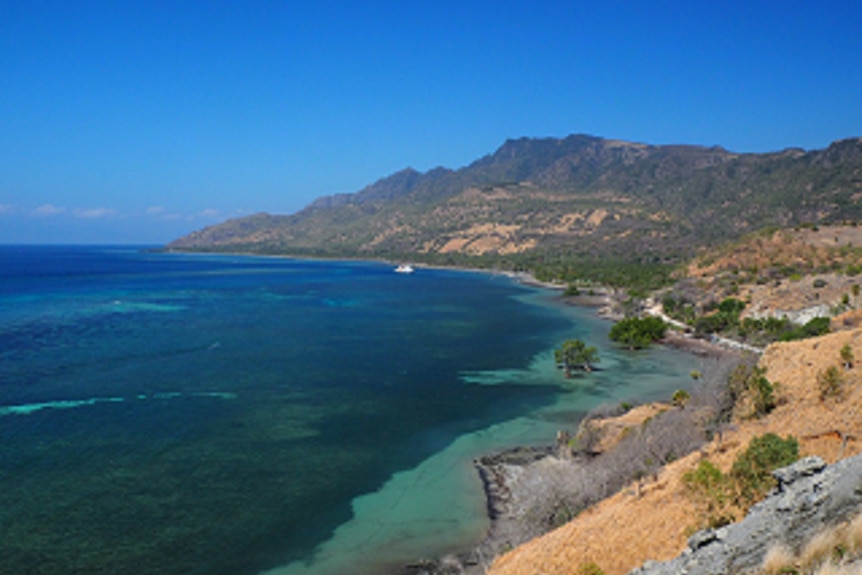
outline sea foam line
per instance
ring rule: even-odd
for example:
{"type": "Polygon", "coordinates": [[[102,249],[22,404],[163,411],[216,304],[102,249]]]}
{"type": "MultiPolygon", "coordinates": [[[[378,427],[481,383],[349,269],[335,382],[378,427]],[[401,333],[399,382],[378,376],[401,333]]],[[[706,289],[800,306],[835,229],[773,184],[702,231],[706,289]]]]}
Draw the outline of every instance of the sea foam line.
{"type": "Polygon", "coordinates": [[[7,415],[27,415],[45,409],[68,409],[108,402],[116,403],[125,401],[125,399],[120,397],[110,397],[108,398],[92,398],[81,400],[60,400],[20,405],[4,406],[0,407],[0,416],[7,415]]]}
{"type": "MultiPolygon", "coordinates": [[[[98,397],[78,400],[58,400],[18,405],[0,406],[0,416],[13,415],[28,415],[46,409],[69,409],[94,405],[98,403],[118,403],[125,402],[127,398],[119,397],[98,397]]],[[[144,395],[138,395],[135,399],[142,400],[153,399],[160,400],[173,399],[183,397],[203,397],[223,399],[236,399],[236,394],[231,392],[209,391],[211,392],[194,392],[190,393],[174,392],[157,393],[150,396],[144,395]]]]}

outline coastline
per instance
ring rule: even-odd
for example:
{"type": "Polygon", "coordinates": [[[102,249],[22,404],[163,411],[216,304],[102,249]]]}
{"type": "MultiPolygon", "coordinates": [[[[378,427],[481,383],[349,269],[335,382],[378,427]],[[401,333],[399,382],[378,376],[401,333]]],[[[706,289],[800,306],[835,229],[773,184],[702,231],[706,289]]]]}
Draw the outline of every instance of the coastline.
{"type": "MultiPolygon", "coordinates": [[[[588,461],[579,462],[576,457],[564,454],[566,443],[561,443],[559,435],[555,446],[551,437],[544,446],[513,446],[503,450],[478,457],[473,463],[482,484],[486,500],[485,505],[489,526],[483,539],[470,550],[434,559],[421,559],[405,566],[397,575],[484,575],[497,556],[553,529],[553,525],[540,532],[525,526],[522,515],[539,493],[545,490],[554,475],[571,471],[574,466],[588,466],[588,461]]],[[[701,358],[713,359],[718,363],[737,360],[740,352],[670,330],[658,344],[701,358]]],[[[597,317],[612,322],[621,319],[620,302],[613,298],[617,293],[613,290],[599,287],[594,295],[560,296],[560,300],[567,305],[594,309],[597,317]]],[[[566,287],[541,281],[525,273],[506,274],[521,283],[534,287],[560,291],[566,287]]]]}
{"type": "MultiPolygon", "coordinates": [[[[470,549],[435,559],[419,559],[399,567],[392,566],[400,574],[444,574],[465,573],[469,575],[484,573],[495,557],[551,529],[551,524],[543,531],[525,530],[523,518],[524,503],[552,479],[552,474],[572,465],[572,459],[558,457],[557,450],[553,445],[553,437],[548,437],[546,445],[537,447],[513,447],[478,457],[473,461],[474,471],[480,480],[485,500],[483,505],[490,524],[483,538],[470,549]]],[[[610,289],[595,288],[595,293],[572,296],[562,295],[566,285],[539,281],[530,274],[509,272],[498,270],[449,266],[417,266],[417,268],[449,270],[502,276],[526,286],[558,292],[558,301],[570,306],[593,309],[596,316],[604,320],[612,321],[621,318],[620,292],[610,289]]],[[[669,337],[661,344],[701,357],[718,357],[730,352],[703,341],[687,338],[669,331],[669,337]]],[[[317,258],[292,258],[288,256],[264,256],[269,257],[295,259],[321,259],[317,258]]],[[[260,257],[254,254],[229,254],[241,257],[245,256],[260,257]]],[[[395,265],[390,262],[375,260],[376,263],[395,265]]],[[[354,260],[323,260],[328,261],[358,261],[354,260]]]]}

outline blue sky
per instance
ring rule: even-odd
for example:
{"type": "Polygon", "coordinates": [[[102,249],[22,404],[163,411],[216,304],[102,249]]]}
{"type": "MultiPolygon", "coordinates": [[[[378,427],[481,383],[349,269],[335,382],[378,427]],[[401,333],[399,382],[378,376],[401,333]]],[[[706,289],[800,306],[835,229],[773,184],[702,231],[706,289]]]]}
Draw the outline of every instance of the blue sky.
{"type": "Polygon", "coordinates": [[[457,169],[494,150],[507,138],[562,136],[579,133],[651,143],[718,144],[735,151],[770,151],[789,147],[820,148],[837,139],[862,135],[862,6],[857,1],[676,1],[390,1],[78,1],[0,0],[0,243],[162,243],[200,227],[253,212],[291,213],[322,195],[356,191],[379,178],[408,166],[424,171],[440,165],[457,169]]]}

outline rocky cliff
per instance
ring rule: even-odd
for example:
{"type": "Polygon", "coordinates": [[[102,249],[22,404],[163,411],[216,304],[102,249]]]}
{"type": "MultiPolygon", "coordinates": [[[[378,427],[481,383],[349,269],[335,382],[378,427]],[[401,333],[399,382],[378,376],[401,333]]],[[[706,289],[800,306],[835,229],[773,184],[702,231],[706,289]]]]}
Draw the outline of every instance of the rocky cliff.
{"type": "Polygon", "coordinates": [[[679,557],[663,563],[649,562],[642,567],[631,571],[629,575],[726,575],[750,572],[762,568],[768,553],[780,546],[792,550],[798,550],[827,528],[844,522],[862,511],[862,454],[827,466],[823,458],[809,457],[773,473],[779,484],[766,499],[754,506],[742,521],[725,527],[698,532],[689,539],[687,547],[679,557]]]}

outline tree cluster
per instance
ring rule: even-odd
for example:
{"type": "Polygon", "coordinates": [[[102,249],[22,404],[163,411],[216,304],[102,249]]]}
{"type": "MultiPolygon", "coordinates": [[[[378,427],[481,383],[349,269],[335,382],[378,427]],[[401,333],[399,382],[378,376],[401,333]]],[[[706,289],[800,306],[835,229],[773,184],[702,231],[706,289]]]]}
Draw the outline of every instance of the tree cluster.
{"type": "Polygon", "coordinates": [[[667,329],[667,324],[659,318],[649,316],[641,318],[636,317],[626,318],[616,323],[611,329],[609,335],[610,339],[631,349],[639,349],[647,347],[653,342],[660,340],[665,336],[667,329]]]}

